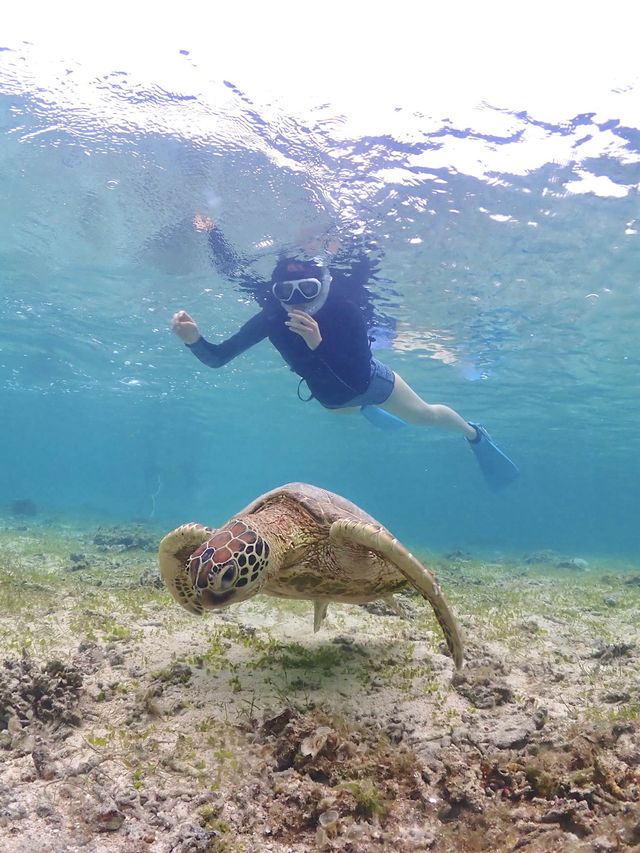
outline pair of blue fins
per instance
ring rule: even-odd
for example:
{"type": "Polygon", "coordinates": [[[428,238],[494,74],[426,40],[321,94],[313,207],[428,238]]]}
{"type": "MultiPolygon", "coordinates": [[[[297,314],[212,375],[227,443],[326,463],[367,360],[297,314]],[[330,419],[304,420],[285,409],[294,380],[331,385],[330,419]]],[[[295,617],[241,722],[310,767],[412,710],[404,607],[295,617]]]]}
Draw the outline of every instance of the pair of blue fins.
{"type": "MultiPolygon", "coordinates": [[[[499,491],[515,480],[519,473],[518,468],[507,455],[503,453],[493,441],[485,429],[478,423],[468,422],[476,429],[478,436],[474,441],[468,440],[469,445],[474,453],[486,482],[493,491],[499,491]]],[[[390,432],[405,426],[405,422],[385,410],[373,405],[368,405],[361,407],[362,415],[375,426],[390,432]]]]}

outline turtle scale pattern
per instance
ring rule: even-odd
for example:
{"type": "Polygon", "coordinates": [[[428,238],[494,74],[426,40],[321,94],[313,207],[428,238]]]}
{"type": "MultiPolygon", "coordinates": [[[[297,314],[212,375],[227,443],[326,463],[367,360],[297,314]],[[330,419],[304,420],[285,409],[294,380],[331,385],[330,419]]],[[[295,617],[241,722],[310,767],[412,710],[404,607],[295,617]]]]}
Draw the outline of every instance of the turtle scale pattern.
{"type": "Polygon", "coordinates": [[[233,594],[234,589],[240,589],[250,583],[255,583],[269,560],[269,546],[244,521],[236,520],[227,528],[217,532],[190,555],[185,565],[193,589],[200,590],[205,606],[208,602],[211,606],[222,604],[233,594]]]}

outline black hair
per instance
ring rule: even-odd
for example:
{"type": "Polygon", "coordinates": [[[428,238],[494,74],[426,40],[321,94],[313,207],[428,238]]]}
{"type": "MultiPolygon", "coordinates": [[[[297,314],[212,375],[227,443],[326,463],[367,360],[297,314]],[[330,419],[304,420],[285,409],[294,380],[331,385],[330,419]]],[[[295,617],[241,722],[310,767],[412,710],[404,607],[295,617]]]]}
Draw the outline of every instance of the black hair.
{"type": "Polygon", "coordinates": [[[325,274],[325,267],[319,259],[281,258],[276,265],[271,276],[271,282],[290,280],[298,278],[316,278],[322,282],[325,274]]]}

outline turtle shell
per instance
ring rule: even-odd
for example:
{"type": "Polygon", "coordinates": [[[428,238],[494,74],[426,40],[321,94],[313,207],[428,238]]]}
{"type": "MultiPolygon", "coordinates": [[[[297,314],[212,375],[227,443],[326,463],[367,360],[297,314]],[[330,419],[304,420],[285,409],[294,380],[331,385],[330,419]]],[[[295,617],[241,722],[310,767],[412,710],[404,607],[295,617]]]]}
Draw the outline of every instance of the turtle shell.
{"type": "Polygon", "coordinates": [[[265,505],[272,503],[293,501],[299,504],[316,519],[317,523],[329,528],[333,522],[342,519],[346,519],[375,525],[380,528],[385,529],[378,521],[346,498],[316,486],[299,482],[293,482],[274,489],[258,497],[240,512],[232,517],[237,518],[253,513],[265,505]]]}

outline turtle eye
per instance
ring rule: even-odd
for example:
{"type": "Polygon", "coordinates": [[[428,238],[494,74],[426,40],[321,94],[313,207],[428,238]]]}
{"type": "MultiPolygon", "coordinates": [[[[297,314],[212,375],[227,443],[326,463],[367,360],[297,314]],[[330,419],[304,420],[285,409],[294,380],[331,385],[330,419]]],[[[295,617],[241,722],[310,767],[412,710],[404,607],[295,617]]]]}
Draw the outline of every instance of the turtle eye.
{"type": "Polygon", "coordinates": [[[226,569],[225,569],[220,578],[220,591],[227,591],[234,583],[237,573],[237,571],[235,563],[230,563],[226,569]]]}

